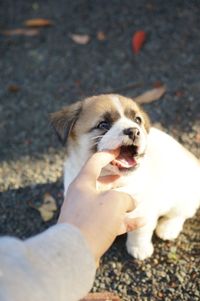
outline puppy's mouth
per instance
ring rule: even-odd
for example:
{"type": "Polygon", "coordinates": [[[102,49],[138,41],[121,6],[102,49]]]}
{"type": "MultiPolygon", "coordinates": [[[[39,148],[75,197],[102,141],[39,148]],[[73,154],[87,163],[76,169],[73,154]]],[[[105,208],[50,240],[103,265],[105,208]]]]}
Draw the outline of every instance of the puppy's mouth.
{"type": "Polygon", "coordinates": [[[137,162],[136,158],[138,154],[138,147],[134,145],[127,145],[129,146],[122,145],[120,148],[120,152],[117,158],[112,161],[111,163],[112,165],[117,167],[120,171],[128,171],[133,169],[137,166],[137,162]]]}

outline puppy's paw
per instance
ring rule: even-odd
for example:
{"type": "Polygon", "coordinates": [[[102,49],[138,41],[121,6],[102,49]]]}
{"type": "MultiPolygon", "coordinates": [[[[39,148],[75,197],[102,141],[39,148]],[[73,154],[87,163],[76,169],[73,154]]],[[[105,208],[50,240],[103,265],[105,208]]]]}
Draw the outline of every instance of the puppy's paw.
{"type": "Polygon", "coordinates": [[[127,249],[128,253],[134,257],[135,258],[141,260],[143,260],[149,257],[153,254],[154,248],[153,249],[153,245],[151,242],[147,244],[137,245],[133,245],[127,244],[127,249]]]}
{"type": "Polygon", "coordinates": [[[159,220],[156,230],[156,233],[158,237],[164,240],[173,240],[177,238],[182,229],[183,223],[183,219],[181,218],[175,218],[171,219],[164,217],[159,220]]]}

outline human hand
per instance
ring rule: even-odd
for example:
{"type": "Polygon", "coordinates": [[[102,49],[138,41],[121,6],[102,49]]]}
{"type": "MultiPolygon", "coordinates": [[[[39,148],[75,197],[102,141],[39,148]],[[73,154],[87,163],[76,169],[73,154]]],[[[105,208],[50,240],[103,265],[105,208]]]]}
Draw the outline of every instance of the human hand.
{"type": "MultiPolygon", "coordinates": [[[[114,151],[104,152],[106,151],[96,153],[89,159],[76,178],[69,187],[63,204],[58,222],[61,223],[69,223],[79,228],[88,243],[97,263],[101,257],[113,242],[116,236],[135,229],[145,224],[141,218],[129,219],[126,218],[126,213],[133,210],[135,207],[134,202],[130,195],[125,193],[112,190],[101,192],[96,189],[98,179],[101,172],[102,168],[112,161],[118,154],[114,151]]],[[[116,180],[116,176],[111,176],[106,179],[107,184],[108,183],[116,180]]]]}

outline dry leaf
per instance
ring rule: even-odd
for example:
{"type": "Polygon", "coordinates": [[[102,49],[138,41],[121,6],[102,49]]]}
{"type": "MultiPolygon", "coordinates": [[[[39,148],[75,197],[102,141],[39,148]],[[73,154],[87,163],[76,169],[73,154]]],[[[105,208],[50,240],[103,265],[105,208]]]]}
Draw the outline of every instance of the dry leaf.
{"type": "Polygon", "coordinates": [[[100,293],[90,293],[84,298],[79,301],[120,301],[121,299],[119,297],[112,293],[108,292],[104,292],[100,293]]]}
{"type": "Polygon", "coordinates": [[[184,96],[184,91],[178,90],[175,92],[175,96],[179,98],[184,96]]]}
{"type": "Polygon", "coordinates": [[[106,38],[106,36],[104,32],[103,31],[99,31],[97,34],[97,39],[100,41],[104,41],[106,38]]]}
{"type": "Polygon", "coordinates": [[[156,7],[153,3],[147,3],[146,6],[147,9],[151,11],[153,11],[157,8],[156,7]]]}
{"type": "Polygon", "coordinates": [[[161,81],[158,80],[154,82],[152,86],[154,87],[152,88],[158,88],[164,85],[163,84],[161,81]]]}
{"type": "Polygon", "coordinates": [[[90,36],[88,35],[72,34],[70,34],[71,39],[75,42],[75,43],[83,45],[88,44],[90,40],[90,36]]]}
{"type": "Polygon", "coordinates": [[[49,193],[45,193],[44,196],[43,200],[43,204],[38,208],[37,208],[40,213],[42,218],[45,222],[51,220],[53,218],[54,214],[57,209],[57,205],[55,200],[49,193]]]}
{"type": "Polygon", "coordinates": [[[142,31],[139,31],[135,32],[132,38],[132,49],[135,54],[139,53],[146,40],[147,36],[146,32],[142,31]]]}
{"type": "Polygon", "coordinates": [[[37,18],[33,19],[29,19],[24,21],[24,25],[28,27],[46,27],[54,25],[54,22],[52,20],[41,18],[37,18]]]}
{"type": "Polygon", "coordinates": [[[7,89],[8,89],[9,92],[16,93],[19,91],[20,91],[20,87],[18,85],[14,84],[10,84],[7,89]]]}
{"type": "Polygon", "coordinates": [[[75,82],[74,82],[77,87],[80,87],[81,83],[81,81],[79,80],[75,80],[75,82]]]}
{"type": "Polygon", "coordinates": [[[165,93],[166,91],[166,87],[164,84],[163,86],[156,88],[153,89],[143,93],[143,94],[140,95],[133,99],[139,104],[141,104],[150,103],[161,98],[165,93]]]}
{"type": "Polygon", "coordinates": [[[16,28],[18,29],[13,29],[7,30],[0,32],[4,35],[9,36],[15,36],[19,35],[26,36],[35,36],[39,34],[40,33],[39,30],[35,29],[30,29],[16,28]]]}

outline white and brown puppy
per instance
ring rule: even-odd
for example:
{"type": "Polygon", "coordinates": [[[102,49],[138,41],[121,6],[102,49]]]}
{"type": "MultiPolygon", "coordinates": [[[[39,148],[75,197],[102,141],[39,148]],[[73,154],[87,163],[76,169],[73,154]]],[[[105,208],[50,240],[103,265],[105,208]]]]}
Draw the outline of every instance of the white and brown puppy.
{"type": "Polygon", "coordinates": [[[130,213],[130,216],[144,216],[147,222],[145,226],[128,234],[127,249],[130,254],[139,259],[145,259],[153,253],[152,236],[154,229],[159,237],[165,240],[175,239],[182,229],[184,221],[194,215],[200,203],[200,165],[197,159],[170,136],[161,131],[150,126],[148,117],[133,100],[119,95],[108,94],[91,97],[64,108],[60,111],[52,114],[52,123],[63,143],[67,142],[67,157],[64,168],[64,180],[65,194],[69,185],[75,177],[91,154],[99,150],[120,148],[120,154],[114,161],[103,169],[103,175],[112,174],[117,174],[121,175],[112,188],[127,192],[133,196],[138,205],[137,209],[130,213]]]}

